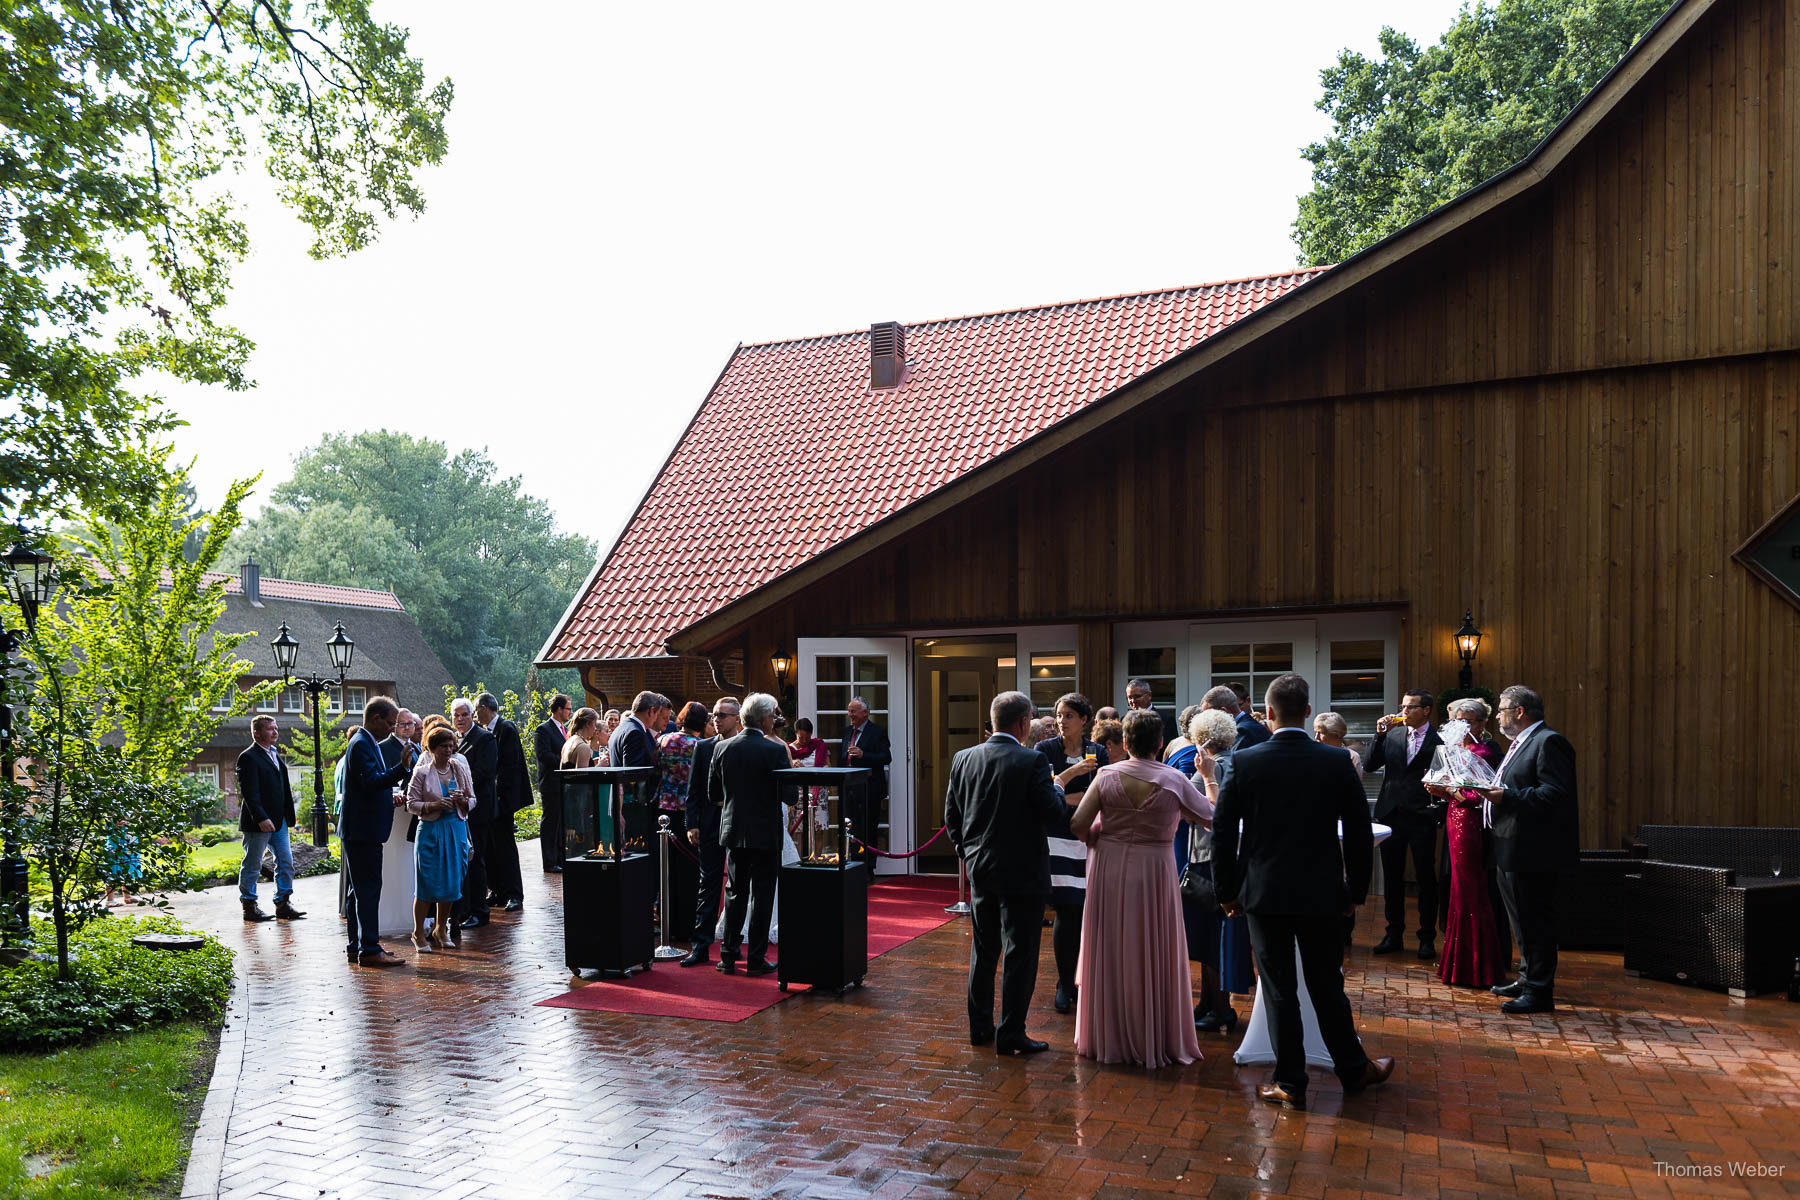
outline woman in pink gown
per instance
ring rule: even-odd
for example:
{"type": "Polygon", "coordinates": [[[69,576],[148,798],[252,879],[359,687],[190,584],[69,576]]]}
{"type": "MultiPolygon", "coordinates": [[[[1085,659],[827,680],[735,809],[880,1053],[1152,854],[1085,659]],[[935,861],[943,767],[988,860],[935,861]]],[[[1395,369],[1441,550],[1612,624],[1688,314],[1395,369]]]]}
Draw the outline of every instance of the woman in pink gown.
{"type": "MultiPolygon", "coordinates": [[[[1437,791],[1448,799],[1447,836],[1450,882],[1445,935],[1437,976],[1451,986],[1486,988],[1505,980],[1507,973],[1496,916],[1491,900],[1483,847],[1483,805],[1481,795],[1472,789],[1459,789],[1451,796],[1446,788],[1437,791]]],[[[1463,744],[1497,770],[1501,758],[1493,745],[1478,738],[1487,715],[1487,705],[1476,698],[1453,705],[1450,718],[1469,721],[1471,729],[1463,744]]]]}
{"type": "Polygon", "coordinates": [[[1078,977],[1075,1047],[1080,1055],[1105,1063],[1129,1062],[1151,1067],[1199,1060],[1185,930],[1170,845],[1180,819],[1209,826],[1214,807],[1182,773],[1158,761],[1163,733],[1160,715],[1152,710],[1128,713],[1123,722],[1128,759],[1099,770],[1071,821],[1072,832],[1090,845],[1078,977]]]}

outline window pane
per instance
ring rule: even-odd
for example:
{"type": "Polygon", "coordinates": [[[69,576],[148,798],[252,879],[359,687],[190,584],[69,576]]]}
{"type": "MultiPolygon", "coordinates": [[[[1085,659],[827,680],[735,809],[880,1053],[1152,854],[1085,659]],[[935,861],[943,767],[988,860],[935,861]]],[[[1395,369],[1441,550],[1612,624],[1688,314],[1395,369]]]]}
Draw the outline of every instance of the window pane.
{"type": "Polygon", "coordinates": [[[821,714],[832,712],[842,713],[846,710],[853,691],[849,684],[821,684],[816,687],[818,709],[821,714]]]}
{"type": "Polygon", "coordinates": [[[1381,673],[1333,672],[1331,679],[1331,693],[1334,705],[1363,701],[1369,701],[1379,705],[1384,698],[1384,677],[1381,673]]]}
{"type": "Polygon", "coordinates": [[[829,742],[835,743],[841,740],[848,721],[841,713],[819,713],[815,718],[816,731],[819,737],[829,742]]]}
{"type": "Polygon", "coordinates": [[[1135,648],[1127,650],[1127,668],[1129,676],[1138,677],[1161,675],[1173,676],[1176,670],[1176,650],[1172,647],[1162,648],[1135,648]]]}
{"type": "Polygon", "coordinates": [[[850,680],[850,658],[843,656],[821,656],[816,659],[816,679],[821,682],[846,682],[850,680]]]}
{"type": "Polygon", "coordinates": [[[1255,672],[1275,675],[1288,672],[1293,669],[1293,645],[1290,641],[1282,643],[1259,643],[1254,645],[1252,667],[1255,672]]]}
{"type": "Polygon", "coordinates": [[[1033,653],[1030,658],[1032,677],[1037,678],[1073,678],[1075,674],[1076,658],[1074,653],[1033,653]]]}
{"type": "Polygon", "coordinates": [[[869,707],[872,715],[879,719],[888,711],[888,687],[884,684],[864,685],[856,686],[855,695],[860,696],[869,707]]]}
{"type": "Polygon", "coordinates": [[[1063,685],[1063,681],[1041,681],[1034,679],[1031,686],[1031,700],[1041,712],[1049,713],[1057,700],[1067,690],[1063,685]]]}
{"type": "Polygon", "coordinates": [[[1246,677],[1249,670],[1249,662],[1250,646],[1243,644],[1217,645],[1212,647],[1212,672],[1215,676],[1214,685],[1226,682],[1240,681],[1246,677]],[[1234,679],[1221,679],[1216,677],[1222,675],[1234,676],[1234,679]]]}
{"type": "Polygon", "coordinates": [[[886,656],[878,657],[858,657],[854,659],[856,683],[885,683],[888,679],[888,665],[886,656]]]}
{"type": "Polygon", "coordinates": [[[1385,668],[1385,643],[1380,640],[1364,640],[1360,641],[1333,641],[1330,646],[1330,666],[1333,671],[1345,670],[1383,672],[1385,668]]]}

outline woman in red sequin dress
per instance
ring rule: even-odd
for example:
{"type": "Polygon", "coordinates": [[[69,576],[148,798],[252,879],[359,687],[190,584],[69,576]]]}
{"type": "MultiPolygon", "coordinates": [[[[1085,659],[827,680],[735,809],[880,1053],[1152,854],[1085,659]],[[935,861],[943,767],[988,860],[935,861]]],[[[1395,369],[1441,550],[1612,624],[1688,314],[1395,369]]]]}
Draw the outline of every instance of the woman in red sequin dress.
{"type": "MultiPolygon", "coordinates": [[[[1437,976],[1452,986],[1489,987],[1504,980],[1507,976],[1496,913],[1492,906],[1483,849],[1484,807],[1480,794],[1471,789],[1460,789],[1450,798],[1447,820],[1450,883],[1445,935],[1437,976]]],[[[1502,759],[1496,747],[1479,736],[1487,717],[1487,705],[1480,700],[1463,700],[1449,716],[1470,722],[1470,732],[1462,744],[1496,770],[1502,759]]]]}

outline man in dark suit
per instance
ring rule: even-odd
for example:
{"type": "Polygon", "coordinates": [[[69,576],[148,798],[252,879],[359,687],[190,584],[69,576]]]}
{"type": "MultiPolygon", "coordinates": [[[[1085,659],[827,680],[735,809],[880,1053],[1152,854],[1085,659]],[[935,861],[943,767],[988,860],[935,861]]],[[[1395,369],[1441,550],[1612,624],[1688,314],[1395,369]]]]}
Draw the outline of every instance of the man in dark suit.
{"type": "Polygon", "coordinates": [[[1165,747],[1183,733],[1179,730],[1174,716],[1168,712],[1155,709],[1153,689],[1147,681],[1140,679],[1132,679],[1127,683],[1126,694],[1128,711],[1158,711],[1163,725],[1163,740],[1165,747]]]}
{"type": "Polygon", "coordinates": [[[1513,740],[1499,770],[1499,785],[1484,794],[1491,808],[1496,858],[1508,915],[1519,937],[1521,968],[1517,981],[1492,989],[1508,998],[1501,1011],[1518,1015],[1554,1009],[1554,980],[1557,963],[1556,908],[1558,873],[1575,866],[1579,857],[1578,798],[1575,752],[1566,737],[1546,726],[1543,698],[1531,688],[1515,685],[1502,692],[1497,713],[1500,730],[1513,740]]]}
{"type": "Polygon", "coordinates": [[[758,692],[747,697],[742,707],[744,731],[717,745],[711,756],[708,775],[709,800],[718,810],[719,840],[729,853],[724,936],[717,969],[729,975],[734,972],[748,911],[750,944],[745,974],[762,975],[775,970],[766,957],[781,850],[783,829],[776,773],[791,766],[786,746],[772,735],[781,715],[775,698],[758,692]]]}
{"type": "MultiPolygon", "coordinates": [[[[885,821],[889,791],[887,769],[892,760],[890,741],[884,729],[870,719],[870,708],[862,696],[854,696],[848,701],[846,714],[848,723],[838,749],[836,765],[840,767],[860,767],[870,769],[866,811],[844,813],[852,820],[857,836],[874,845],[879,835],[879,826],[885,821]]],[[[869,869],[868,879],[873,882],[874,856],[868,849],[859,847],[852,854],[869,869]]]]}
{"type": "Polygon", "coordinates": [[[383,950],[379,940],[379,901],[383,883],[381,870],[383,847],[392,830],[395,802],[393,789],[407,780],[416,761],[409,747],[403,750],[399,761],[391,765],[384,759],[379,743],[391,733],[399,709],[390,698],[377,696],[369,700],[363,712],[362,731],[350,737],[345,786],[338,823],[347,883],[345,911],[348,961],[365,966],[384,968],[404,965],[405,961],[383,950]]]}
{"type": "Polygon", "coordinates": [[[499,760],[498,740],[476,721],[473,701],[459,697],[451,703],[451,718],[460,738],[457,752],[468,762],[475,793],[475,803],[468,816],[470,856],[465,872],[461,899],[457,903],[454,914],[460,928],[471,929],[489,924],[488,865],[492,832],[497,825],[499,760]]]}
{"type": "Polygon", "coordinates": [[[1265,697],[1276,731],[1266,744],[1233,751],[1233,770],[1221,792],[1214,821],[1213,868],[1218,898],[1228,918],[1246,912],[1263,993],[1275,1015],[1276,1064],[1273,1084],[1258,1086],[1258,1097],[1287,1108],[1304,1109],[1307,1078],[1303,1020],[1296,979],[1296,951],[1323,1038],[1347,1095],[1385,1081],[1394,1069],[1391,1057],[1369,1061],[1356,1034],[1341,975],[1343,919],[1366,899],[1372,859],[1372,829],[1365,796],[1348,752],[1314,742],[1306,733],[1311,713],[1308,683],[1295,673],[1272,680],[1265,697]]]}
{"type": "Polygon", "coordinates": [[[1063,794],[1054,781],[1048,757],[1022,744],[1031,724],[1033,704],[1025,694],[1011,690],[995,697],[990,712],[994,735],[982,744],[959,751],[952,761],[945,803],[945,822],[951,843],[966,866],[970,885],[972,930],[967,1002],[972,1046],[992,1044],[1000,1055],[1031,1054],[1047,1049],[1046,1043],[1028,1037],[1026,1021],[1036,979],[1044,904],[1051,891],[1047,834],[1059,825],[1066,808],[1063,794]],[[994,1020],[994,973],[997,962],[1002,965],[1001,1018],[997,1027],[994,1020]]]}
{"type": "Polygon", "coordinates": [[[294,883],[289,834],[296,822],[296,810],[289,777],[276,747],[279,731],[275,718],[261,714],[252,720],[253,744],[241,753],[235,765],[240,801],[240,824],[245,850],[239,874],[240,897],[245,921],[260,922],[277,918],[291,920],[304,918],[305,914],[290,903],[294,883]],[[264,848],[272,849],[275,861],[275,912],[273,916],[259,908],[257,890],[264,848]]]}
{"type": "Polygon", "coordinates": [[[1238,710],[1233,717],[1238,729],[1238,739],[1234,744],[1234,749],[1243,749],[1266,742],[1272,736],[1269,728],[1252,716],[1253,704],[1247,687],[1241,684],[1227,684],[1238,702],[1238,710]]]}
{"type": "Polygon", "coordinates": [[[497,808],[489,839],[488,880],[490,906],[502,906],[505,912],[520,912],[523,907],[523,881],[517,846],[517,832],[513,816],[532,802],[532,792],[522,742],[517,726],[500,716],[497,697],[485,692],[476,698],[476,720],[495,737],[498,751],[497,808]]]}
{"type": "Polygon", "coordinates": [[[667,724],[672,706],[669,699],[655,692],[643,691],[634,698],[631,712],[612,733],[608,743],[610,765],[617,767],[655,767],[658,761],[657,739],[667,724]]]}
{"type": "Polygon", "coordinates": [[[710,791],[711,767],[717,747],[737,735],[742,728],[739,701],[734,697],[721,697],[712,708],[714,735],[696,744],[687,798],[686,835],[699,858],[695,915],[690,952],[677,963],[687,967],[707,964],[720,904],[726,857],[720,838],[720,811],[710,791]]]}
{"type": "Polygon", "coordinates": [[[541,810],[540,831],[540,848],[544,872],[560,873],[564,833],[561,794],[557,779],[562,749],[568,738],[568,724],[572,714],[572,704],[568,696],[558,693],[550,697],[549,716],[534,729],[534,754],[538,771],[541,810]]]}
{"type": "Polygon", "coordinates": [[[1379,955],[1402,949],[1406,918],[1405,861],[1410,850],[1418,882],[1420,961],[1434,960],[1438,899],[1436,848],[1438,829],[1443,820],[1444,806],[1428,792],[1422,780],[1442,739],[1431,722],[1434,700],[1430,692],[1414,691],[1405,694],[1400,723],[1387,716],[1380,718],[1364,767],[1365,772],[1384,771],[1383,780],[1374,813],[1375,820],[1391,826],[1394,832],[1380,847],[1384,876],[1386,935],[1372,950],[1379,955]]]}

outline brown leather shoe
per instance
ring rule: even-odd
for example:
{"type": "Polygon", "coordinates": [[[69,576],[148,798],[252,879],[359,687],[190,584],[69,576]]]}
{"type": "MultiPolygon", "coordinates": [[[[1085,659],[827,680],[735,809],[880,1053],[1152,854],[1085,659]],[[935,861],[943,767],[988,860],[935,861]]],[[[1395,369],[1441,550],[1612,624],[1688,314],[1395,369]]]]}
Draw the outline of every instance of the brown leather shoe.
{"type": "Polygon", "coordinates": [[[379,950],[374,952],[361,954],[358,959],[358,964],[363,967],[382,968],[402,967],[406,965],[406,960],[398,957],[384,950],[379,950]]]}
{"type": "Polygon", "coordinates": [[[1352,1084],[1345,1087],[1346,1095],[1353,1095],[1361,1092],[1369,1087],[1385,1083],[1391,1075],[1395,1066],[1395,1059],[1390,1055],[1366,1061],[1362,1076],[1352,1084]]]}
{"type": "Polygon", "coordinates": [[[1258,1085],[1257,1092],[1259,1099],[1289,1110],[1305,1111],[1306,1106],[1304,1094],[1293,1095],[1279,1084],[1258,1085]]]}

